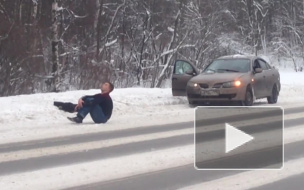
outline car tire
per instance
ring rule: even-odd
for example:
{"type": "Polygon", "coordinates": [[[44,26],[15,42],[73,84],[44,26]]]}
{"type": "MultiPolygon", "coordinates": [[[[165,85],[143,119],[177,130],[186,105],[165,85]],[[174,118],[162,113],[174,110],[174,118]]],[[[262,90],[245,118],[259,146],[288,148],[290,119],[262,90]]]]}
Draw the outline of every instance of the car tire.
{"type": "Polygon", "coordinates": [[[269,104],[273,104],[277,103],[278,97],[278,92],[277,87],[275,84],[272,89],[272,93],[271,96],[267,97],[267,100],[269,104]]]}
{"type": "Polygon", "coordinates": [[[192,107],[196,107],[195,104],[197,102],[193,101],[188,101],[189,105],[189,107],[194,108],[192,107]]]}
{"type": "Polygon", "coordinates": [[[252,106],[254,102],[253,95],[251,88],[248,86],[246,90],[245,97],[244,101],[241,102],[243,106],[252,106]]]}

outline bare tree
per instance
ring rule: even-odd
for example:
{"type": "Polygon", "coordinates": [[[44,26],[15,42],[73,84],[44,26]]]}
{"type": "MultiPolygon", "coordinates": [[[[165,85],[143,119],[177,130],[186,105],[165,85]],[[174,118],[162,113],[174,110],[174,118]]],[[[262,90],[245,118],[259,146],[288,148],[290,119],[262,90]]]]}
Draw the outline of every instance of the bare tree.
{"type": "Polygon", "coordinates": [[[51,76],[51,80],[49,83],[49,91],[55,92],[59,91],[59,89],[61,84],[60,71],[62,68],[62,66],[59,61],[59,48],[58,29],[58,4],[57,0],[51,0],[52,2],[52,11],[51,9],[52,15],[52,34],[51,39],[52,39],[51,43],[52,57],[52,65],[51,76]]]}
{"type": "Polygon", "coordinates": [[[162,87],[165,81],[169,79],[172,73],[173,64],[175,59],[186,59],[192,62],[201,69],[213,59],[219,56],[234,53],[270,54],[273,56],[289,58],[296,71],[299,66],[304,65],[304,0],[279,1],[253,0],[177,0],[173,1],[153,0],[104,0],[84,1],[34,0],[0,0],[0,96],[28,93],[96,88],[102,81],[111,80],[121,87],[140,85],[146,87],[162,87]]]}

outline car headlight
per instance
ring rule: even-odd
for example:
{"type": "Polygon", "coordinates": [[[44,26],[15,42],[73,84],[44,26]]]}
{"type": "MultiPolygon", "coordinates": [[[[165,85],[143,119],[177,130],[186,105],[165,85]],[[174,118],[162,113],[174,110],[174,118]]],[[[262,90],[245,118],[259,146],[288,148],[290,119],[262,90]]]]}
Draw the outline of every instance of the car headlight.
{"type": "Polygon", "coordinates": [[[227,88],[240,87],[242,83],[240,82],[242,81],[237,80],[235,81],[234,81],[223,83],[222,87],[225,88],[227,88]]]}
{"type": "Polygon", "coordinates": [[[188,82],[188,86],[193,87],[198,87],[198,83],[197,83],[190,81],[188,82]]]}

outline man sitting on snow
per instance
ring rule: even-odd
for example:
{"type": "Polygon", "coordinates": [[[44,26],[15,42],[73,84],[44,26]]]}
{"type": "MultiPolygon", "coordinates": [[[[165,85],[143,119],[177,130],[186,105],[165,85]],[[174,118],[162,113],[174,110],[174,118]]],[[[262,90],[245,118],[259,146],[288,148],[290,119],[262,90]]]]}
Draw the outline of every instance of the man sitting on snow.
{"type": "Polygon", "coordinates": [[[91,116],[91,117],[95,123],[106,123],[110,118],[112,114],[113,107],[113,103],[111,98],[109,94],[114,90],[114,86],[111,82],[106,82],[101,85],[101,93],[91,96],[85,96],[81,98],[78,100],[78,104],[74,104],[69,102],[54,102],[54,106],[56,106],[60,109],[67,112],[74,113],[72,112],[77,112],[77,113],[76,117],[68,117],[69,120],[76,123],[82,123],[82,121],[86,116],[89,112],[91,116]]]}

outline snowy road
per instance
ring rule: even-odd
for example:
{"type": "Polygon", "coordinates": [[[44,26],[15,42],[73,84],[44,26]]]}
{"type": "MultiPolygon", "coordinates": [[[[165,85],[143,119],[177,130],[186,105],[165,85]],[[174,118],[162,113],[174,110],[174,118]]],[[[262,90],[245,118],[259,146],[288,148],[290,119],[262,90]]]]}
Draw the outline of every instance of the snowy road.
{"type": "MultiPolygon", "coordinates": [[[[238,180],[240,171],[195,171],[193,165],[193,122],[125,129],[118,131],[109,131],[47,139],[4,144],[0,145],[0,186],[6,189],[60,189],[64,188],[79,189],[176,189],[180,188],[191,189],[201,189],[198,187],[209,185],[210,189],[220,187],[226,187],[220,189],[240,189],[256,187],[304,172],[304,139],[303,135],[304,131],[304,105],[293,106],[285,108],[285,168],[281,171],[271,171],[273,175],[269,175],[269,171],[249,171],[244,173],[255,178],[255,183],[243,183],[240,187],[238,180]],[[231,178],[228,185],[226,181],[227,177],[231,178]]],[[[206,140],[212,140],[220,138],[215,131],[209,130],[204,133],[206,140]]],[[[258,129],[265,131],[270,129],[258,129]]]]}

